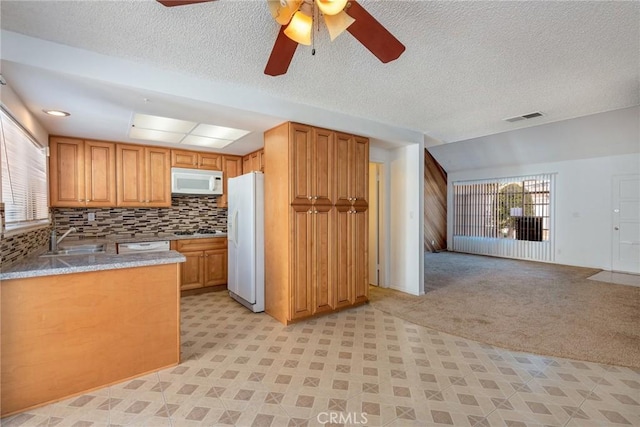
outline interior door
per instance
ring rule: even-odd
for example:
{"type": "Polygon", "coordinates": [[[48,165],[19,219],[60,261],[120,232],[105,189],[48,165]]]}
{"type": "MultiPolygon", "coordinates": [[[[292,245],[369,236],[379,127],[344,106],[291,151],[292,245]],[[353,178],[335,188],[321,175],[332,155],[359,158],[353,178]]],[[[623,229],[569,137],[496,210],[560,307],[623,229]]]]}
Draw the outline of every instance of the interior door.
{"type": "Polygon", "coordinates": [[[622,175],[613,177],[613,231],[612,270],[621,272],[640,273],[640,175],[622,175]]]}

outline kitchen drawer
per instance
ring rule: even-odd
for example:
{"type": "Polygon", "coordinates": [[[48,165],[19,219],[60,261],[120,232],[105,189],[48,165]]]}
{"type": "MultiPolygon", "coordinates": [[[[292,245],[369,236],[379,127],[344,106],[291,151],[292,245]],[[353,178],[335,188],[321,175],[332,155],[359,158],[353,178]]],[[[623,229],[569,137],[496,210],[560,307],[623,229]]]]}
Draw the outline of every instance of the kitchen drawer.
{"type": "Polygon", "coordinates": [[[180,252],[187,251],[204,251],[214,249],[223,249],[227,247],[227,237],[214,237],[212,238],[192,239],[178,240],[174,249],[180,252]]]}

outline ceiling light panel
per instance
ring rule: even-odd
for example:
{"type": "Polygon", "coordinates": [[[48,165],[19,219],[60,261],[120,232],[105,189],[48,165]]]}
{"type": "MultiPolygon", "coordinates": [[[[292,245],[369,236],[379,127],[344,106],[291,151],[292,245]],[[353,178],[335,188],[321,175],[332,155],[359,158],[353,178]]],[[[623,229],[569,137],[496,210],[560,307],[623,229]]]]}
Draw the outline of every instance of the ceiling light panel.
{"type": "Polygon", "coordinates": [[[143,140],[156,141],[170,143],[180,143],[185,136],[183,133],[167,132],[159,130],[148,129],[144,129],[136,127],[132,127],[129,132],[129,136],[134,139],[139,139],[143,140]]]}
{"type": "Polygon", "coordinates": [[[165,117],[140,114],[135,114],[133,122],[133,126],[137,128],[148,129],[169,132],[186,134],[193,130],[196,127],[197,123],[189,121],[174,119],[165,117]]]}
{"type": "Polygon", "coordinates": [[[233,142],[232,140],[212,138],[194,135],[187,135],[182,142],[183,145],[191,145],[208,147],[215,148],[222,148],[228,145],[233,142]]]}
{"type": "Polygon", "coordinates": [[[193,135],[202,136],[210,138],[222,139],[234,141],[241,138],[246,135],[250,133],[250,131],[213,125],[205,124],[200,124],[190,133],[193,135]]]}

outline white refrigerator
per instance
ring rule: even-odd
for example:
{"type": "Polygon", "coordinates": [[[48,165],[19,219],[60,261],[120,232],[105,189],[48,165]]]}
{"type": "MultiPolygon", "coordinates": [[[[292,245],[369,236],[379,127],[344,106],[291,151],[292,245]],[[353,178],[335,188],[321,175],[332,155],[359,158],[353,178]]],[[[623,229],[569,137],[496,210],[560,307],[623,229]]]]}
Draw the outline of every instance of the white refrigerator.
{"type": "Polygon", "coordinates": [[[231,297],[254,312],[264,312],[264,181],[264,175],[260,172],[252,172],[240,176],[228,179],[227,188],[228,212],[227,236],[228,240],[228,289],[231,297]]]}

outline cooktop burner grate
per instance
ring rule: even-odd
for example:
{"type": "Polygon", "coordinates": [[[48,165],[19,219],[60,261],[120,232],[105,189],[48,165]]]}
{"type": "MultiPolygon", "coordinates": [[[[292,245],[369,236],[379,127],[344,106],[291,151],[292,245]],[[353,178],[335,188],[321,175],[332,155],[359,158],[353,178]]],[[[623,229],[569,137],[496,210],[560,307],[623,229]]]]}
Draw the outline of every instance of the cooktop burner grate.
{"type": "Polygon", "coordinates": [[[195,233],[192,231],[175,231],[174,234],[177,235],[192,235],[195,233]]]}

